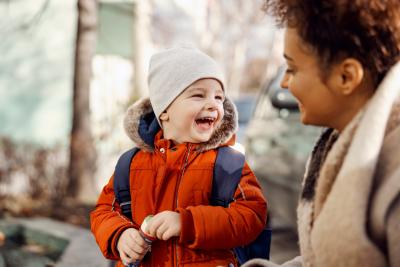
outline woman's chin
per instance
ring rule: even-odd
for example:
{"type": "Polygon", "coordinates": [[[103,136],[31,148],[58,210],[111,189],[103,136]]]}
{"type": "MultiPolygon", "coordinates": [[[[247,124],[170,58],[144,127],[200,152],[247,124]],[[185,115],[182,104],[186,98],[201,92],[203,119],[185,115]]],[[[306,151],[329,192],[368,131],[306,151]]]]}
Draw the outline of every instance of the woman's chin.
{"type": "Polygon", "coordinates": [[[309,126],[326,127],[330,127],[325,124],[327,123],[324,123],[315,119],[310,118],[303,113],[302,112],[300,121],[301,119],[302,124],[309,126]]]}
{"type": "Polygon", "coordinates": [[[308,125],[312,125],[312,123],[304,112],[301,112],[301,117],[300,119],[303,124],[308,125]]]}

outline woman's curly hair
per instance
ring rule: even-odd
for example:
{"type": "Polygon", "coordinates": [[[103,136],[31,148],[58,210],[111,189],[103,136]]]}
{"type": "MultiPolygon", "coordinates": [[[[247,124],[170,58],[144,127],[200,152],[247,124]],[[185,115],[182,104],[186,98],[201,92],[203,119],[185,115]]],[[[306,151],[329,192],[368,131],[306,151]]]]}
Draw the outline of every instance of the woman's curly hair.
{"type": "Polygon", "coordinates": [[[275,17],[279,25],[295,28],[303,41],[315,51],[324,69],[329,69],[330,65],[346,57],[353,57],[360,61],[364,68],[368,70],[375,86],[379,84],[388,71],[400,58],[400,0],[264,0],[264,10],[275,17]]]}

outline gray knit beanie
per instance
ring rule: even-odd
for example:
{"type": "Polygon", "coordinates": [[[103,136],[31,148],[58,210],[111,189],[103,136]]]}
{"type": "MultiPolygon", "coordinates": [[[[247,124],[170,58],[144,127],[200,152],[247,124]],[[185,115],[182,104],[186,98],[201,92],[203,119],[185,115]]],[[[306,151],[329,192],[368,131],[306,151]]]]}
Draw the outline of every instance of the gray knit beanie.
{"type": "Polygon", "coordinates": [[[148,81],[150,101],[157,119],[160,125],[159,117],[178,96],[188,87],[193,83],[200,79],[207,78],[212,78],[218,80],[224,89],[224,80],[222,72],[217,63],[210,57],[199,50],[194,48],[181,47],[179,48],[172,48],[153,55],[150,61],[148,81]]]}

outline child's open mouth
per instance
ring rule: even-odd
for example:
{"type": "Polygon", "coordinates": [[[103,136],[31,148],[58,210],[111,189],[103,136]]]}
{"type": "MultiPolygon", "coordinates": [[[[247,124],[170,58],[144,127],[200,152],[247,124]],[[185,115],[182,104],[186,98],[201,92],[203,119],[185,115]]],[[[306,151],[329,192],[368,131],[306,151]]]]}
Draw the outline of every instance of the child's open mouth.
{"type": "Polygon", "coordinates": [[[217,118],[209,117],[203,117],[195,120],[196,124],[199,128],[203,130],[207,130],[211,128],[213,125],[216,119],[217,118]]]}

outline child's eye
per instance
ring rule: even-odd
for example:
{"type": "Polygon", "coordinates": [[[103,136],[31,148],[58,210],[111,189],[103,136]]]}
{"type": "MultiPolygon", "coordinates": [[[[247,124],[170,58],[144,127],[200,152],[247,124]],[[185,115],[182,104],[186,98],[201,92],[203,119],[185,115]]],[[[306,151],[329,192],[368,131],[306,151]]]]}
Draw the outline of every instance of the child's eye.
{"type": "Polygon", "coordinates": [[[224,97],[222,96],[217,96],[215,97],[218,101],[219,100],[223,101],[224,99],[224,97]]]}
{"type": "Polygon", "coordinates": [[[192,97],[201,98],[204,96],[201,94],[195,94],[193,95],[192,96],[192,97]]]}

